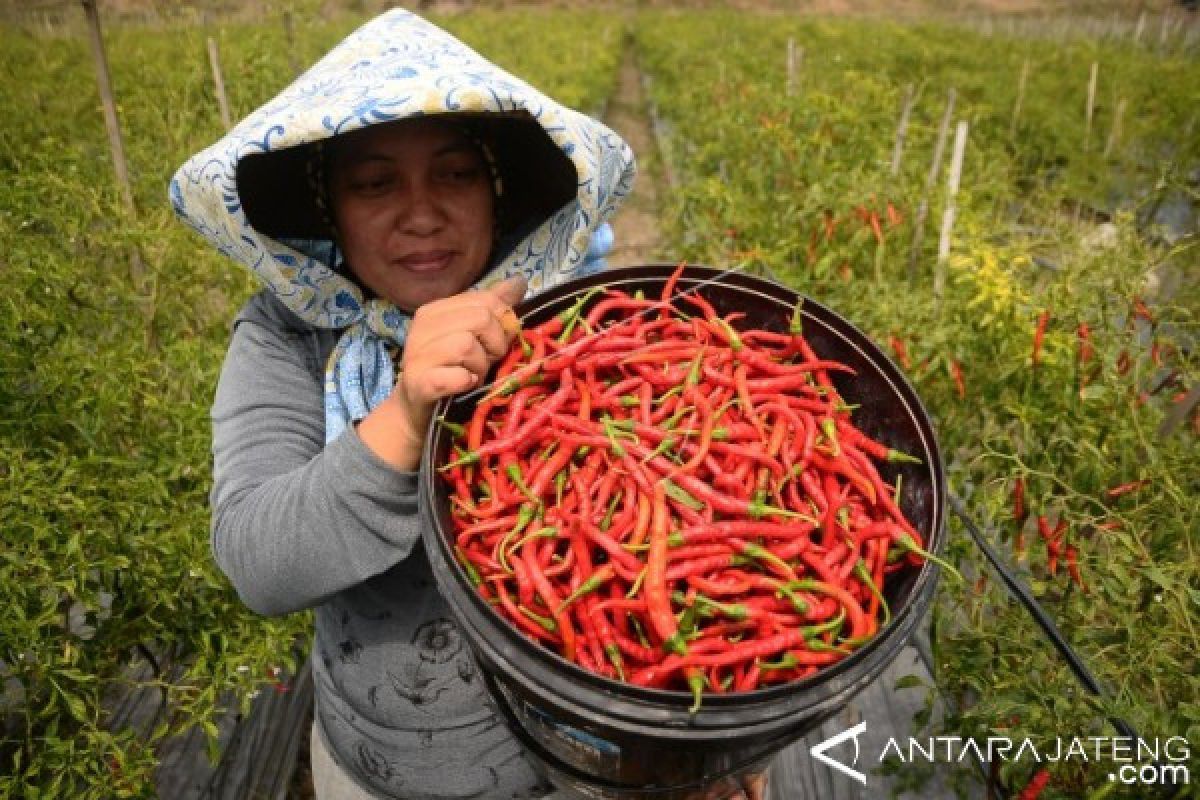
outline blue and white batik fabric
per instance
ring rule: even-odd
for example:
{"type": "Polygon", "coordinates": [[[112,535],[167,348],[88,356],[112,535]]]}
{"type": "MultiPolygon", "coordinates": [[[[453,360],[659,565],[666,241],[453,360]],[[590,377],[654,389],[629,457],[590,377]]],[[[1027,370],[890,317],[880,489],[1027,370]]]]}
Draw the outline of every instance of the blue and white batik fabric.
{"type": "Polygon", "coordinates": [[[405,10],[393,10],[364,25],[273,99],[245,118],[221,140],[188,160],[171,180],[170,195],[176,213],[227,255],[249,267],[289,309],[314,326],[344,331],[325,371],[326,441],[331,441],[389,396],[395,377],[388,345],[403,346],[411,316],[385,300],[367,297],[359,287],[319,257],[254,229],[244,211],[236,180],[238,161],[248,156],[312,143],[371,125],[427,114],[455,112],[528,112],[571,161],[578,177],[576,196],[493,264],[477,285],[486,286],[515,275],[524,275],[533,293],[602,267],[613,236],[605,222],[631,189],[635,173],[632,151],[618,135],[597,121],[564,106],[491,63],[447,33],[405,10]]]}

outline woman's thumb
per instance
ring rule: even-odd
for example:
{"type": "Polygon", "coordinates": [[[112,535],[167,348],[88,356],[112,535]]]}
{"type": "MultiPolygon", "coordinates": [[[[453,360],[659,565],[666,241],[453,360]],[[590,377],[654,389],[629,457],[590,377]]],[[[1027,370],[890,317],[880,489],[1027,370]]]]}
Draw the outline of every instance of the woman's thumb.
{"type": "Polygon", "coordinates": [[[503,303],[507,306],[514,306],[523,299],[527,290],[527,282],[523,276],[515,275],[493,286],[489,290],[503,303]]]}

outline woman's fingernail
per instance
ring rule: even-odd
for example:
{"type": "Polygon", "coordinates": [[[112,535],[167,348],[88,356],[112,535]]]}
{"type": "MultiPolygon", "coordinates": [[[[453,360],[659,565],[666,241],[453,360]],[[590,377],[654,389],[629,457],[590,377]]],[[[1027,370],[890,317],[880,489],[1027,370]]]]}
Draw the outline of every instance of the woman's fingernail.
{"type": "Polygon", "coordinates": [[[510,335],[515,335],[521,331],[521,324],[520,320],[512,308],[507,308],[499,315],[499,321],[504,331],[510,335]]]}

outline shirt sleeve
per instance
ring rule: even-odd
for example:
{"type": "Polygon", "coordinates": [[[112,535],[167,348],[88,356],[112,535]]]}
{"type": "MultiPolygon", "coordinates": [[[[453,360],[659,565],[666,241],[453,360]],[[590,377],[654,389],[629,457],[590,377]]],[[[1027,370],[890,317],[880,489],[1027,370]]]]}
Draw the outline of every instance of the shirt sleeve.
{"type": "Polygon", "coordinates": [[[219,380],[212,412],[213,437],[212,546],[214,557],[248,607],[265,615],[280,615],[320,605],[325,598],[381,574],[409,555],[420,535],[417,507],[417,473],[395,470],[369,450],[352,427],[326,446],[322,388],[305,362],[305,335],[246,320],[236,324],[219,380]]]}

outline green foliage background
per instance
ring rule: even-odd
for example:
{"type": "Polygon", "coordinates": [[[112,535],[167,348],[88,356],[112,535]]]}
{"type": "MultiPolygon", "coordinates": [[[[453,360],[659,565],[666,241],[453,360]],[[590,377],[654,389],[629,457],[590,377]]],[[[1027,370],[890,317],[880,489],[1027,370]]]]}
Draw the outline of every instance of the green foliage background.
{"type": "MultiPolygon", "coordinates": [[[[968,501],[1115,696],[1106,708],[1088,700],[1020,611],[990,582],[956,526],[949,545],[970,583],[942,585],[934,634],[936,688],[960,710],[942,723],[947,733],[1020,736],[1099,732],[1108,713],[1126,716],[1145,736],[1200,735],[1197,523],[1200,515],[1194,417],[1166,438],[1156,431],[1177,393],[1197,382],[1198,297],[1196,231],[1168,236],[1153,224],[1155,209],[1183,198],[1195,209],[1200,144],[1195,54],[1112,40],[991,37],[953,27],[693,11],[687,14],[523,10],[474,13],[437,20],[492,58],[569,105],[598,114],[610,95],[627,30],[645,74],[678,182],[664,194],[669,256],[774,273],[850,318],[884,345],[903,340],[912,362],[907,371],[936,419],[954,489],[968,501]],[[914,276],[908,273],[909,244],[946,91],[952,85],[971,130],[944,297],[939,307],[930,294],[944,173],[937,184],[914,276]],[[1010,494],[1017,476],[1027,481],[1031,514],[1067,520],[1089,591],[1051,574],[1031,517],[1018,550],[1010,494]],[[910,82],[917,93],[902,170],[892,177],[887,168],[901,97],[910,82]],[[1078,202],[1103,209],[1118,205],[1111,247],[1088,243],[1078,202]],[[1090,63],[1100,63],[1100,91],[1089,147],[1084,149],[1084,96],[1090,63]],[[788,37],[806,51],[792,94],[783,91],[788,37]],[[1052,316],[1039,366],[1029,359],[1035,319],[1048,309],[1052,316]],[[1078,324],[1093,330],[1095,360],[1079,365],[1078,324]],[[1012,123],[1018,76],[1027,59],[1031,68],[1021,117],[1012,123]],[[1143,491],[1112,500],[1106,489],[1137,478],[1150,481],[1143,491]],[[1107,157],[1102,150],[1122,99],[1121,135],[1107,157]],[[885,219],[881,241],[855,209],[885,219]],[[1135,297],[1151,305],[1153,320],[1135,314],[1135,297]],[[952,381],[955,364],[964,374],[961,396],[952,381]],[[887,223],[888,201],[901,215],[887,223]]],[[[216,254],[172,217],[164,188],[175,167],[221,135],[204,38],[217,38],[235,117],[250,111],[362,21],[348,17],[297,26],[296,50],[289,54],[279,20],[206,26],[110,27],[105,34],[139,212],[124,211],[112,174],[88,47],[81,37],[0,29],[0,270],[8,289],[0,300],[0,516],[5,545],[0,554],[0,797],[149,797],[161,742],[196,724],[214,734],[222,694],[231,691],[245,704],[274,666],[292,667],[292,643],[307,632],[306,617],[264,621],[245,610],[212,564],[208,549],[208,406],[233,313],[255,287],[246,272],[216,254]],[[174,712],[148,736],[112,728],[104,700],[128,683],[141,646],[174,668],[158,681],[174,712]]],[[[1060,768],[1046,797],[1103,791],[1100,773],[1060,768]]],[[[1028,764],[1003,775],[1011,786],[1024,782],[1028,764]]]]}
{"type": "MultiPolygon", "coordinates": [[[[967,584],[942,583],[932,631],[935,686],[949,712],[931,734],[1030,737],[1114,735],[1105,718],[1127,718],[1144,738],[1183,736],[1200,743],[1200,668],[1196,622],[1200,608],[1200,490],[1195,421],[1163,437],[1157,428],[1184,390],[1196,384],[1200,311],[1196,168],[1200,161],[1195,53],[1165,53],[1124,40],[990,35],[937,25],[901,26],[877,21],[664,13],[641,17],[634,36],[678,178],[668,207],[671,252],[696,261],[771,273],[847,316],[890,352],[893,339],[905,342],[909,376],[935,419],[953,493],[959,494],[1113,696],[1106,704],[1088,697],[1026,613],[999,586],[955,519],[948,549],[968,577],[967,584]],[[914,267],[908,266],[914,227],[947,94],[957,89],[955,119],[970,122],[944,297],[936,303],[933,286],[953,127],[914,267]],[[1078,548],[1085,594],[1061,567],[1052,576],[1035,518],[1067,523],[1067,543],[1078,548]],[[900,107],[908,83],[917,91],[899,174],[889,170],[900,107]],[[1029,513],[1018,548],[1011,496],[1018,477],[1026,482],[1029,513]],[[1156,209],[1181,199],[1191,222],[1171,232],[1156,223],[1156,209]],[[1091,63],[1099,63],[1098,100],[1089,141],[1085,109],[1091,63]],[[805,50],[790,93],[785,90],[788,38],[805,50]],[[1038,365],[1031,363],[1035,326],[1044,311],[1050,320],[1038,365]],[[1081,364],[1079,325],[1090,329],[1095,356],[1081,364]],[[1030,63],[1022,114],[1013,122],[1020,72],[1030,63]],[[1139,479],[1148,483],[1138,492],[1111,499],[1108,489],[1139,479]],[[1091,208],[1113,210],[1101,244],[1091,208]],[[1114,146],[1103,155],[1120,101],[1126,108],[1114,146]],[[881,238],[863,221],[873,210],[881,218],[881,238]],[[1150,303],[1152,319],[1136,313],[1136,301],[1150,303]],[[887,204],[899,209],[902,220],[889,225],[887,204]],[[827,238],[826,215],[837,223],[827,238]]],[[[1053,766],[1054,779],[1043,797],[1119,796],[1108,764],[1053,766]]],[[[1032,763],[1007,764],[999,776],[1017,788],[1029,779],[1032,763]]]]}

